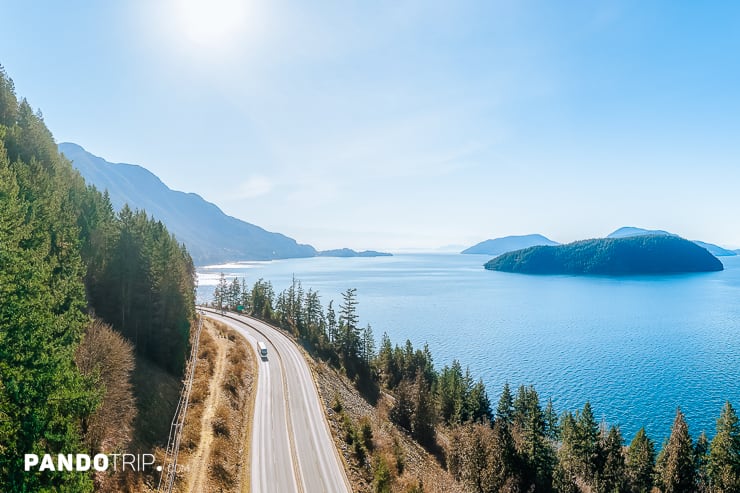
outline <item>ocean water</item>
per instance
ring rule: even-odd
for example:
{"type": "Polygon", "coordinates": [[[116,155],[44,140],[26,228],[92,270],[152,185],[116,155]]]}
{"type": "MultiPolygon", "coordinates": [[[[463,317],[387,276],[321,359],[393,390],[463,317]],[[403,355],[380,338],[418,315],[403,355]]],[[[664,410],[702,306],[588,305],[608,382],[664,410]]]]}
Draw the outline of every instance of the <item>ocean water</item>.
{"type": "Polygon", "coordinates": [[[483,267],[489,256],[432,254],[369,258],[318,258],[238,263],[199,268],[199,300],[210,300],[220,271],[230,278],[245,278],[249,284],[260,278],[270,280],[278,292],[289,285],[294,274],[305,287],[319,291],[325,307],[332,298],[338,306],[342,290],[357,288],[361,325],[371,323],[377,339],[386,331],[394,343],[402,344],[409,338],[416,347],[428,344],[439,368],[457,358],[476,378],[483,377],[494,407],[504,383],[534,385],[543,403],[551,397],[557,411],[580,409],[590,400],[597,418],[620,426],[628,443],[642,425],[658,445],[668,435],[678,405],[686,415],[691,434],[696,438],[702,430],[713,437],[717,418],[726,399],[740,409],[740,257],[723,257],[724,271],[715,273],[642,277],[618,277],[533,276],[486,271],[483,267]]]}

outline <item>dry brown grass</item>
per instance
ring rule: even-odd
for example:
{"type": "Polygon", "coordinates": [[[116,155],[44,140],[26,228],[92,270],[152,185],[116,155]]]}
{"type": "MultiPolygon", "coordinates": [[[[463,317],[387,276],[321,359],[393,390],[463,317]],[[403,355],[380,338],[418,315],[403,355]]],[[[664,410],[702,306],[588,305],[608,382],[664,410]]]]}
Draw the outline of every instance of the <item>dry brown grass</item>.
{"type": "Polygon", "coordinates": [[[188,406],[187,416],[183,428],[181,440],[181,449],[185,452],[195,450],[201,438],[201,422],[204,410],[204,404],[210,392],[210,379],[213,374],[215,363],[215,357],[217,353],[216,344],[208,330],[203,330],[200,337],[198,354],[188,406]]]}
{"type": "Polygon", "coordinates": [[[190,404],[183,431],[181,463],[188,465],[189,475],[185,474],[179,482],[179,491],[215,491],[232,492],[249,491],[249,480],[251,424],[256,386],[257,365],[253,353],[247,350],[247,343],[240,335],[223,324],[206,319],[198,353],[199,357],[192,389],[190,404]]]}

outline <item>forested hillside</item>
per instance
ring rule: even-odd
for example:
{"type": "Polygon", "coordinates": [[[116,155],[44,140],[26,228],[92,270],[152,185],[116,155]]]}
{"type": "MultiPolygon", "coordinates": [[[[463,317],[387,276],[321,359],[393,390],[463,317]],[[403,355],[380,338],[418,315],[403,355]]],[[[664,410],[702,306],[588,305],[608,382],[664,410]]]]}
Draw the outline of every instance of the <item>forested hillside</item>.
{"type": "Polygon", "coordinates": [[[0,66],[0,483],[2,491],[90,491],[93,487],[93,476],[79,473],[23,472],[23,458],[26,453],[46,454],[107,452],[126,445],[135,411],[130,381],[134,358],[131,350],[174,375],[181,373],[189,338],[189,323],[194,311],[194,269],[189,254],[161,224],[126,208],[116,215],[107,197],[85,184],[82,178],[61,155],[39,112],[34,112],[26,100],[17,100],[12,82],[0,66]]]}
{"type": "MultiPolygon", "coordinates": [[[[582,493],[594,492],[617,493],[740,493],[740,419],[729,400],[721,409],[711,441],[704,431],[692,437],[682,410],[678,408],[667,440],[657,444],[641,428],[629,442],[618,426],[599,421],[585,395],[582,410],[556,410],[551,399],[542,399],[534,387],[521,385],[516,390],[505,384],[494,408],[482,379],[477,379],[457,361],[436,368],[429,348],[414,348],[409,340],[400,348],[384,334],[377,348],[370,324],[362,327],[357,313],[358,299],[356,289],[347,289],[337,309],[332,301],[323,307],[319,292],[305,288],[296,280],[285,290],[277,294],[269,281],[259,279],[252,285],[222,276],[214,295],[214,306],[221,309],[240,310],[279,326],[302,342],[305,349],[346,375],[378,413],[434,455],[464,490],[477,493],[512,493],[533,492],[582,493]]],[[[355,491],[427,491],[427,478],[421,475],[412,484],[404,474],[406,457],[398,443],[374,438],[388,430],[386,424],[364,418],[353,420],[337,394],[331,407],[341,423],[350,465],[364,480],[365,487],[355,491]]],[[[657,406],[674,404],[655,402],[657,406]]]]}

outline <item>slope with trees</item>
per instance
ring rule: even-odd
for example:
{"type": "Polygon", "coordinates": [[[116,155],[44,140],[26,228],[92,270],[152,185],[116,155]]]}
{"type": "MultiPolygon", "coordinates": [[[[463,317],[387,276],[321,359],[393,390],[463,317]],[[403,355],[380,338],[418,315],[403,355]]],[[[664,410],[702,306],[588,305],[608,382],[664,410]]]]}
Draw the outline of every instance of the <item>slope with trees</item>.
{"type": "Polygon", "coordinates": [[[5,491],[90,491],[93,487],[92,475],[56,471],[24,472],[23,454],[91,453],[110,452],[126,445],[130,439],[136,389],[130,388],[135,352],[179,378],[188,344],[190,318],[194,315],[194,268],[189,255],[159,222],[148,219],[145,213],[128,211],[115,215],[108,197],[85,185],[83,179],[59,153],[39,111],[35,113],[25,99],[18,101],[11,79],[0,68],[0,417],[0,483],[5,491]],[[111,426],[111,416],[116,416],[116,426],[111,426]],[[110,324],[116,333],[93,315],[110,324]]]}
{"type": "MultiPolygon", "coordinates": [[[[332,300],[323,308],[319,293],[294,280],[286,290],[276,294],[270,282],[259,278],[251,287],[244,281],[221,277],[213,304],[220,309],[241,310],[279,326],[298,339],[309,352],[346,376],[381,416],[436,457],[465,492],[627,492],[634,493],[665,492],[737,492],[740,475],[740,426],[734,409],[728,402],[722,411],[714,438],[710,441],[703,433],[694,441],[679,409],[670,436],[656,456],[656,446],[642,428],[627,445],[619,427],[599,423],[589,402],[575,412],[566,410],[558,415],[551,400],[543,401],[532,386],[521,386],[514,392],[506,383],[496,406],[492,406],[483,380],[474,378],[457,360],[437,370],[428,347],[415,348],[409,340],[402,346],[394,345],[385,333],[376,347],[369,324],[364,330],[357,314],[358,297],[355,288],[344,292],[337,311],[332,300]]],[[[397,444],[390,447],[372,440],[376,433],[387,437],[387,424],[370,424],[358,417],[353,421],[337,395],[330,407],[342,423],[340,442],[344,442],[355,476],[364,477],[359,491],[386,491],[400,487],[405,456],[397,444]]],[[[418,491],[425,479],[422,473],[409,490],[418,491]]]]}

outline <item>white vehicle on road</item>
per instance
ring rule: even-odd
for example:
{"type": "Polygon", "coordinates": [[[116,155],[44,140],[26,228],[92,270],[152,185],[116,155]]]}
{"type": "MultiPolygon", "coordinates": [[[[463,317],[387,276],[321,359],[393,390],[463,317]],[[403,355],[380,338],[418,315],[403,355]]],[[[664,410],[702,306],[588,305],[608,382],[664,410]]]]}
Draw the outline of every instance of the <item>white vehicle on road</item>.
{"type": "Polygon", "coordinates": [[[260,356],[263,358],[267,358],[267,348],[264,342],[260,341],[259,340],[258,344],[260,356]]]}

